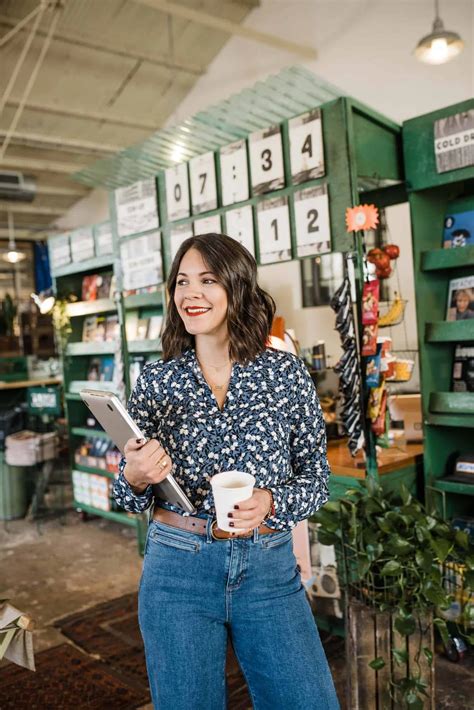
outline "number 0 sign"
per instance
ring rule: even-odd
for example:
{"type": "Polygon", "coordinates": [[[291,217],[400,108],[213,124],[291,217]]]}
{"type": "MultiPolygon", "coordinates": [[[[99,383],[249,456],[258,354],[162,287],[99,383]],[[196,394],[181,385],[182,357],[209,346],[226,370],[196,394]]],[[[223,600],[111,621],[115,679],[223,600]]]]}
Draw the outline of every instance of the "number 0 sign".
{"type": "Polygon", "coordinates": [[[312,188],[308,188],[295,193],[294,198],[296,229],[297,257],[303,257],[324,253],[331,251],[331,244],[328,197],[326,184],[312,188]]]}
{"type": "Polygon", "coordinates": [[[257,205],[258,235],[260,254],[260,263],[265,264],[284,261],[291,260],[291,243],[288,202],[286,197],[265,200],[257,205]]]}
{"type": "Polygon", "coordinates": [[[192,159],[189,163],[191,188],[192,208],[194,214],[209,211],[217,208],[217,190],[214,157],[214,152],[209,152],[192,159]]]}
{"type": "Polygon", "coordinates": [[[325,170],[322,134],[321,114],[320,109],[315,109],[292,119],[288,122],[289,130],[291,170],[293,184],[299,184],[324,175],[325,170]]]}
{"type": "Polygon", "coordinates": [[[185,218],[190,215],[189,192],[187,164],[183,163],[165,170],[166,198],[168,217],[169,222],[185,218]]]}

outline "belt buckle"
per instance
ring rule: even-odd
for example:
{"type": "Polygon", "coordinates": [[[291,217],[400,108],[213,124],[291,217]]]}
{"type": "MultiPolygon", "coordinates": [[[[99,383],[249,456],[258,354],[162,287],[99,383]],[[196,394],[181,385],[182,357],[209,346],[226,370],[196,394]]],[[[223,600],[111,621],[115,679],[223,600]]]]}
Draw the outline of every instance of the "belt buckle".
{"type": "MultiPolygon", "coordinates": [[[[210,530],[211,534],[211,537],[215,540],[221,541],[226,540],[233,539],[250,538],[253,534],[253,530],[250,530],[248,533],[236,535],[235,533],[229,533],[227,537],[217,537],[214,533],[214,529],[217,525],[217,519],[212,521],[210,530]]],[[[226,530],[222,532],[227,532],[226,530]]]]}

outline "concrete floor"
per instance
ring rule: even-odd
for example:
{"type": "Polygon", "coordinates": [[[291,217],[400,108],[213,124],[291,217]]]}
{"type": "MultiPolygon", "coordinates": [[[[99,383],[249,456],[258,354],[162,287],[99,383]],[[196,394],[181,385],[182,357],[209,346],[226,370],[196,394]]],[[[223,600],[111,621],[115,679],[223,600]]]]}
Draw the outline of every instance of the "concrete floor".
{"type": "MultiPolygon", "coordinates": [[[[52,624],[57,619],[137,590],[142,561],[138,554],[134,529],[98,518],[83,522],[76,512],[69,511],[62,520],[58,518],[40,523],[19,520],[6,523],[0,522],[0,561],[1,579],[0,599],[9,599],[13,605],[32,616],[36,622],[35,638],[35,652],[69,641],[52,624]]],[[[437,709],[474,710],[474,660],[472,656],[463,664],[453,664],[438,655],[436,669],[437,709]]],[[[335,657],[329,657],[341,701],[344,693],[345,662],[341,645],[337,643],[335,657]]]]}

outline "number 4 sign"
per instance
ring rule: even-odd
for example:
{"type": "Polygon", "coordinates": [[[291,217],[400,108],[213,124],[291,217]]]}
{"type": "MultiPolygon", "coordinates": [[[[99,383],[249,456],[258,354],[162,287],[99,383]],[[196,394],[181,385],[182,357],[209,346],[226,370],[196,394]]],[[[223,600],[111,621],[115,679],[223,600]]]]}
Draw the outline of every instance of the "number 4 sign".
{"type": "Polygon", "coordinates": [[[297,257],[301,257],[330,252],[331,248],[328,197],[326,184],[315,187],[304,189],[295,193],[294,202],[296,229],[296,247],[297,257]]]}
{"type": "Polygon", "coordinates": [[[321,117],[320,109],[315,109],[292,119],[288,122],[289,130],[291,171],[293,184],[299,184],[315,178],[323,176],[325,172],[321,117]]]}

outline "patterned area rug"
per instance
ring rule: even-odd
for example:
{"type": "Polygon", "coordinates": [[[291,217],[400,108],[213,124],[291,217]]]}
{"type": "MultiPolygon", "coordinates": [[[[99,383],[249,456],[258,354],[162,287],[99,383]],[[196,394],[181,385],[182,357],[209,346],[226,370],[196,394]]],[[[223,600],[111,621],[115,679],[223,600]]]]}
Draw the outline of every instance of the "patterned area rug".
{"type": "Polygon", "coordinates": [[[36,673],[11,664],[0,670],[0,709],[5,710],[29,710],[33,708],[53,710],[63,710],[68,707],[77,710],[130,710],[141,706],[148,702],[149,696],[147,689],[132,687],[110,668],[100,661],[93,659],[66,643],[36,654],[36,673]]]}

